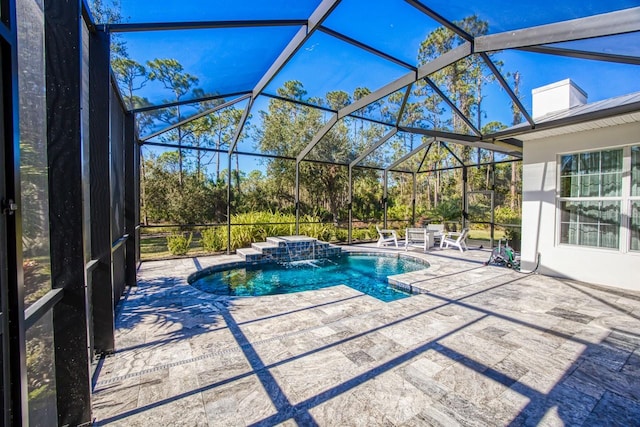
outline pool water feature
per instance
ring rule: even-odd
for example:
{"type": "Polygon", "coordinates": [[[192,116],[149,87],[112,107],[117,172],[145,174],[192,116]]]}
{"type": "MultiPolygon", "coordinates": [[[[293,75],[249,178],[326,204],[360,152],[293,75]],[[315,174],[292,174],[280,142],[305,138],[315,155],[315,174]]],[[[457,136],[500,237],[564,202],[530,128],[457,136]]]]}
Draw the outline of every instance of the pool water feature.
{"type": "Polygon", "coordinates": [[[218,295],[239,296],[255,296],[290,293],[324,288],[342,284],[386,302],[392,301],[408,297],[409,293],[390,286],[387,277],[393,275],[424,269],[428,267],[426,263],[401,257],[362,255],[344,255],[338,258],[333,258],[286,263],[285,265],[267,264],[217,271],[198,279],[191,284],[201,291],[218,295]]]}

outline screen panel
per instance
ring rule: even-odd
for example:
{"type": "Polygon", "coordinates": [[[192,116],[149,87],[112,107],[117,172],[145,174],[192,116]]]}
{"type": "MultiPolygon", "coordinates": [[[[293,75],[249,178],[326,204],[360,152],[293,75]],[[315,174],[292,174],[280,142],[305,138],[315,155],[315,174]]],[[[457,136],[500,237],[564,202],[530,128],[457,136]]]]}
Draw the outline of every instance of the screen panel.
{"type": "Polygon", "coordinates": [[[111,169],[110,177],[111,195],[111,216],[112,240],[115,241],[121,237],[124,233],[125,228],[124,215],[124,152],[125,148],[124,133],[124,113],[117,99],[115,92],[112,92],[111,112],[110,147],[111,169]]]}

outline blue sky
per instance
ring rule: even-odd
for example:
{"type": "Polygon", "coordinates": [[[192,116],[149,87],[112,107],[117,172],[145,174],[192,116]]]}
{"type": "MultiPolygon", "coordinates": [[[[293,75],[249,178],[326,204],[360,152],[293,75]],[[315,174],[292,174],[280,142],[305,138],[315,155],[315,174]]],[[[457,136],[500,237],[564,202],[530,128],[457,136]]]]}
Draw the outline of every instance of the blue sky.
{"type": "MultiPolygon", "coordinates": [[[[130,57],[142,63],[155,58],[174,58],[180,61],[187,72],[198,76],[200,86],[207,92],[226,93],[251,89],[295,33],[298,27],[256,28],[145,32],[123,34],[130,57]]],[[[273,94],[285,81],[293,79],[301,81],[310,96],[323,97],[328,91],[343,90],[352,93],[355,88],[364,86],[374,90],[406,74],[407,69],[317,31],[265,90],[273,94]]],[[[403,0],[343,0],[323,25],[414,65],[420,43],[438,24],[403,0]]],[[[517,51],[495,53],[495,59],[502,61],[504,73],[520,71],[522,102],[530,112],[532,89],[557,81],[570,78],[589,94],[589,102],[640,91],[640,70],[638,66],[581,60],[517,51]]],[[[505,31],[632,7],[640,6],[640,0],[529,0],[521,1],[487,0],[479,1],[421,0],[447,19],[457,20],[474,13],[489,22],[489,33],[505,31]]],[[[320,0],[220,1],[201,0],[179,1],[121,0],[122,14],[128,23],[147,22],[252,19],[307,19],[320,0]]],[[[640,52],[640,34],[631,34],[602,39],[565,43],[564,47],[638,56],[640,52]]],[[[485,105],[488,121],[495,120],[510,124],[511,113],[506,94],[496,84],[494,89],[487,87],[485,105]]],[[[170,97],[170,93],[159,85],[149,83],[139,93],[157,104],[170,97]]],[[[264,102],[260,100],[256,105],[256,112],[264,102]]]]}

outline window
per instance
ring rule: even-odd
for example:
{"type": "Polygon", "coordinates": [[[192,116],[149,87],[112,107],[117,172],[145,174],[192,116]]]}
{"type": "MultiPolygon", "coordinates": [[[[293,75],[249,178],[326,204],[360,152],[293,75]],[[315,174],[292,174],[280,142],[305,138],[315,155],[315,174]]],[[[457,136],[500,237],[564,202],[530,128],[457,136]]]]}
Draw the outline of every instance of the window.
{"type": "Polygon", "coordinates": [[[631,238],[631,242],[630,249],[633,251],[640,251],[640,201],[636,200],[631,202],[631,215],[630,220],[631,238]]]}
{"type": "Polygon", "coordinates": [[[630,251],[640,251],[640,146],[631,147],[631,181],[630,222],[630,251]]]}
{"type": "Polygon", "coordinates": [[[560,243],[605,248],[618,248],[620,240],[622,180],[623,174],[623,149],[565,155],[561,156],[560,187],[560,243]]]}
{"type": "Polygon", "coordinates": [[[560,213],[559,243],[591,247],[640,251],[640,145],[629,148],[561,155],[560,160],[560,173],[558,206],[560,213]],[[630,242],[628,249],[624,243],[621,247],[622,242],[630,242]],[[624,162],[630,158],[630,163],[624,162]]]}

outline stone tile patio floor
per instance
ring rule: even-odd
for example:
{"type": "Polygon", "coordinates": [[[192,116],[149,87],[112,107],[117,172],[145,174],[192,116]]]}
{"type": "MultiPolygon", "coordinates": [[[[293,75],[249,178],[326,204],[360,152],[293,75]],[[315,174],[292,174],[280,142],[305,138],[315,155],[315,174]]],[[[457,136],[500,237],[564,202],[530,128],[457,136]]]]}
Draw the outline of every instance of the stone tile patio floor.
{"type": "Polygon", "coordinates": [[[592,425],[640,425],[640,295],[532,274],[526,275],[500,267],[482,266],[490,252],[476,249],[461,254],[452,248],[422,254],[433,266],[411,278],[430,293],[385,303],[343,285],[295,294],[245,298],[224,298],[202,293],[185,283],[187,275],[235,256],[218,256],[143,263],[139,270],[139,287],[131,288],[118,308],[116,344],[118,350],[98,364],[94,378],[93,407],[94,425],[151,426],[233,426],[248,425],[319,426],[592,425]]]}

